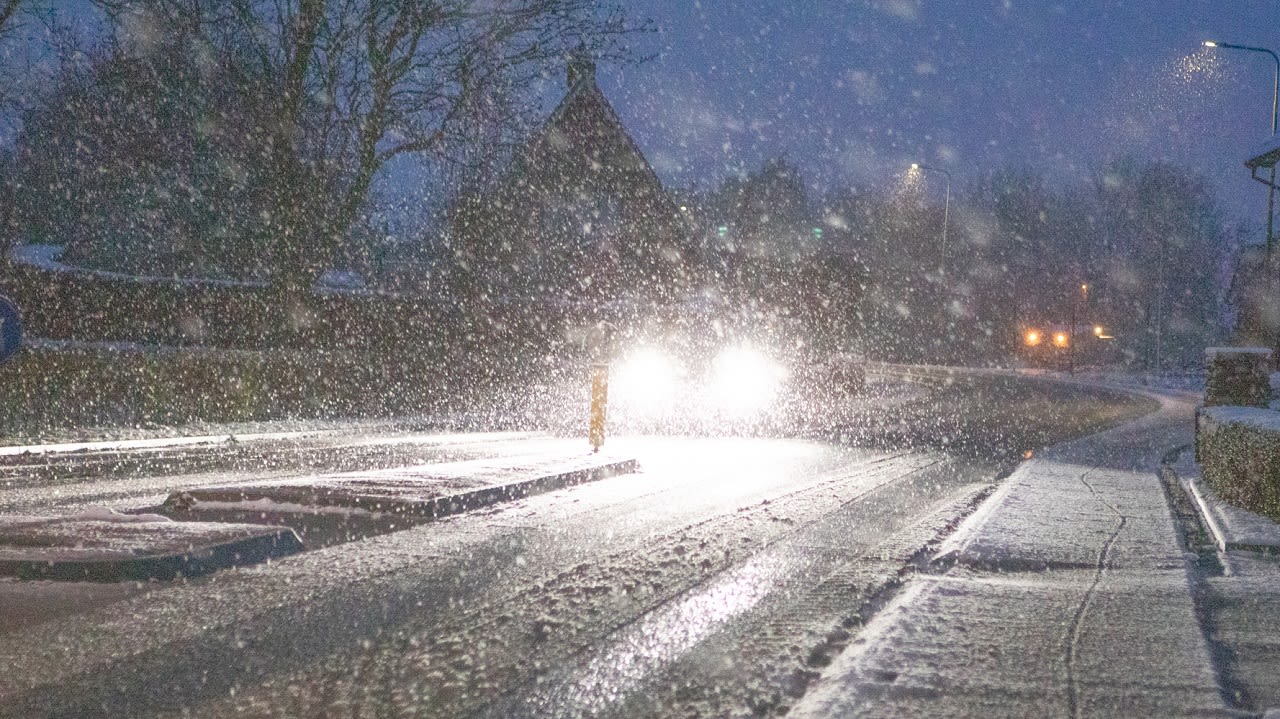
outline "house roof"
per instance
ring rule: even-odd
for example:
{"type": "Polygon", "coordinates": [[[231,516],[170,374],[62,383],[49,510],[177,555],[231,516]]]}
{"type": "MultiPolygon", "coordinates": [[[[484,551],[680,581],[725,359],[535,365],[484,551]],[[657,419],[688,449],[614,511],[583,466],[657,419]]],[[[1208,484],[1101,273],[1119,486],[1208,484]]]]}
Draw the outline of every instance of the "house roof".
{"type": "Polygon", "coordinates": [[[573,124],[582,114],[594,111],[605,123],[604,129],[615,137],[626,154],[631,156],[631,168],[638,171],[646,183],[656,189],[655,197],[665,204],[674,215],[678,213],[673,199],[666,192],[660,180],[641,150],[626,129],[621,119],[596,82],[594,63],[575,60],[570,63],[569,76],[571,80],[566,94],[540,127],[530,136],[512,164],[507,177],[518,176],[527,170],[531,161],[542,148],[555,145],[559,138],[573,135],[573,124]]]}
{"type": "Polygon", "coordinates": [[[1280,134],[1276,134],[1263,143],[1257,146],[1245,162],[1246,167],[1252,170],[1259,168],[1274,168],[1280,160],[1280,134]]]}

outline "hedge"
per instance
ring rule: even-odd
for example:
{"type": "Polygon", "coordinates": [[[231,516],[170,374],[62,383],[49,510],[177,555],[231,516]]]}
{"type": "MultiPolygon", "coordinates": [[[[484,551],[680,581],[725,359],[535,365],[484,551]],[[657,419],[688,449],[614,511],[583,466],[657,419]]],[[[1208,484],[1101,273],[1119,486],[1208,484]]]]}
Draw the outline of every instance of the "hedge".
{"type": "Polygon", "coordinates": [[[1280,412],[1264,409],[1233,406],[1202,407],[1197,415],[1196,452],[1201,464],[1203,479],[1219,498],[1230,504],[1280,521],[1280,412]]]}
{"type": "Polygon", "coordinates": [[[1227,405],[1257,407],[1267,407],[1270,399],[1269,379],[1272,363],[1272,354],[1269,349],[1248,347],[1219,347],[1205,349],[1207,374],[1206,379],[1205,406],[1227,405]]]}

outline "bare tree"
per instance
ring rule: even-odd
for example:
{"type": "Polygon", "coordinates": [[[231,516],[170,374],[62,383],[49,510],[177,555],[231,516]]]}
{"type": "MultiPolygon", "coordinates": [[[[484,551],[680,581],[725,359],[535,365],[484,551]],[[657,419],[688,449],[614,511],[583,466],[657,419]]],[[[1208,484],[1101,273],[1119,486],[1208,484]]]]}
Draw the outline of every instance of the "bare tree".
{"type": "Polygon", "coordinates": [[[7,245],[9,237],[14,230],[13,226],[14,186],[12,181],[13,169],[13,156],[5,141],[9,139],[5,127],[10,123],[6,116],[14,110],[14,101],[18,91],[13,59],[18,53],[14,46],[19,35],[22,16],[20,11],[28,0],[0,0],[0,241],[7,245]]]}
{"type": "Polygon", "coordinates": [[[270,216],[262,231],[262,244],[271,254],[277,285],[288,294],[302,292],[318,278],[366,208],[372,183],[389,160],[411,154],[441,162],[477,164],[492,158],[487,148],[499,147],[536,104],[536,91],[575,48],[585,45],[604,58],[622,53],[620,39],[634,30],[613,0],[512,0],[501,2],[450,0],[99,0],[98,4],[119,30],[118,41],[145,53],[149,27],[190,33],[203,53],[239,58],[246,102],[267,109],[258,127],[246,128],[264,147],[270,216]]]}
{"type": "Polygon", "coordinates": [[[17,16],[17,11],[20,4],[20,0],[4,0],[0,5],[0,38],[3,38],[11,32],[17,16]]]}
{"type": "MultiPolygon", "coordinates": [[[[47,0],[0,0],[0,122],[20,108],[24,97],[38,81],[32,67],[42,55],[61,52],[72,39],[73,34],[61,20],[56,4],[47,0]]],[[[7,139],[4,133],[0,133],[0,141],[7,139]]]]}

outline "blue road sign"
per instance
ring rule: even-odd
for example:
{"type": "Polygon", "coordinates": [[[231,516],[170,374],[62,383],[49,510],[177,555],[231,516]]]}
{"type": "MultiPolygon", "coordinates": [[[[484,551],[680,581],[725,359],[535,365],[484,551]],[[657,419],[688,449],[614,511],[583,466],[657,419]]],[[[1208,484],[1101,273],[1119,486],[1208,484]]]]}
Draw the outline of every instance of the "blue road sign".
{"type": "Polygon", "coordinates": [[[0,362],[6,361],[14,356],[22,346],[22,323],[16,305],[8,298],[0,296],[0,362]]]}

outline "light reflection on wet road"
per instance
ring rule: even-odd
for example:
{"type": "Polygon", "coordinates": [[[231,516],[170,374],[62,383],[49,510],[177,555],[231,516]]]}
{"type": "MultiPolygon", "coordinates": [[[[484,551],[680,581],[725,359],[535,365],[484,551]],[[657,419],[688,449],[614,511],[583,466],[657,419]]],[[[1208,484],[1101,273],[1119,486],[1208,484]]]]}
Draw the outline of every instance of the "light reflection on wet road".
{"type": "Polygon", "coordinates": [[[517,707],[502,706],[500,713],[489,712],[489,716],[538,716],[545,717],[596,716],[697,644],[724,622],[749,610],[773,589],[780,575],[787,572],[788,567],[781,556],[771,553],[759,556],[717,578],[711,585],[646,615],[609,638],[606,644],[578,661],[587,667],[585,673],[574,672],[542,682],[533,693],[517,700],[517,707]]]}

